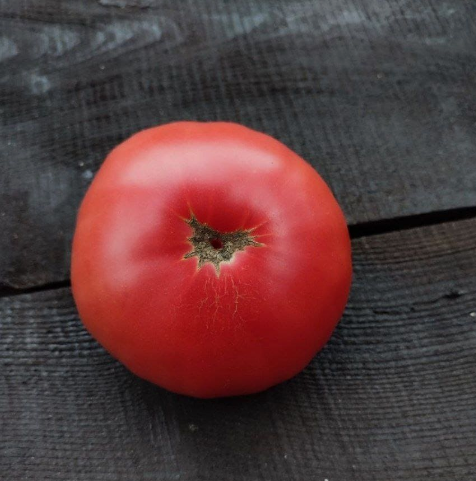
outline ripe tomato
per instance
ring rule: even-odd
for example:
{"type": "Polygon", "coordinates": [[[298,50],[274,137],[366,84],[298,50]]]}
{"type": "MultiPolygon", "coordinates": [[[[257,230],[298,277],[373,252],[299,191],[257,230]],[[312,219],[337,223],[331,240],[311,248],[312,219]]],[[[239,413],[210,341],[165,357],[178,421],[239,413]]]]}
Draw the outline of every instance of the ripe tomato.
{"type": "Polygon", "coordinates": [[[79,212],[72,253],[72,288],[80,316],[89,332],[113,355],[139,376],[175,392],[203,398],[254,393],[288,379],[303,369],[329,338],[345,307],[351,280],[351,258],[348,231],[342,212],[328,187],[311,166],[277,140],[239,125],[228,123],[179,122],[142,131],[120,145],[110,153],[87,192],[79,212]]]}

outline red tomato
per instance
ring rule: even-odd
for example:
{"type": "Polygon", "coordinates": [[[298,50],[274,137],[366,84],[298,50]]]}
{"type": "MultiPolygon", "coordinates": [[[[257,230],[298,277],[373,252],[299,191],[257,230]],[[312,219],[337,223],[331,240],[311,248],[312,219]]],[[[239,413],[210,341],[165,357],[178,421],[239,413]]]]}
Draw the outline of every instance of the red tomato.
{"type": "Polygon", "coordinates": [[[140,132],[114,149],[105,161],[84,198],[78,217],[72,256],[72,288],[80,316],[89,332],[113,355],[139,376],[175,392],[205,398],[253,393],[289,379],[304,368],[329,338],[345,307],[351,280],[351,257],[348,231],[342,212],[328,187],[311,166],[277,140],[239,125],[228,123],[177,122],[140,132]]]}

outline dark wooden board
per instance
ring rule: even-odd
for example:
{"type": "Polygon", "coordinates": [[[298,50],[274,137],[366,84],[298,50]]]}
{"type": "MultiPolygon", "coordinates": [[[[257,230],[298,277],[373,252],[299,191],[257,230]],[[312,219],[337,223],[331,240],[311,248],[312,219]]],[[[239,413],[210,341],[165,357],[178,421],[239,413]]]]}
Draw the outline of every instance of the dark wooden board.
{"type": "Polygon", "coordinates": [[[106,354],[89,336],[78,320],[69,289],[60,289],[0,299],[0,479],[48,481],[224,480],[419,481],[475,480],[476,465],[476,219],[354,240],[355,280],[346,314],[328,345],[298,377],[264,393],[242,398],[202,401],[175,395],[136,378],[106,354]]]}
{"type": "Polygon", "coordinates": [[[204,0],[193,2],[174,0],[0,0],[0,285],[19,289],[68,279],[70,245],[76,211],[81,198],[107,151],[134,132],[152,125],[182,119],[237,121],[275,136],[308,159],[329,182],[352,224],[476,205],[476,25],[476,3],[462,0],[335,0],[331,1],[301,0],[204,0]]]}

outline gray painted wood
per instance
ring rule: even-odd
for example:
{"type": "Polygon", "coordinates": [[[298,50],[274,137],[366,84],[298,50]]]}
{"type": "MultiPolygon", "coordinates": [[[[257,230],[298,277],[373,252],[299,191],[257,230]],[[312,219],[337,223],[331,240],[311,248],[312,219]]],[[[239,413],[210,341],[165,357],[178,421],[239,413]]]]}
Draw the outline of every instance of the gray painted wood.
{"type": "Polygon", "coordinates": [[[311,0],[267,0],[263,1],[91,0],[0,0],[0,287],[26,288],[68,279],[70,247],[76,210],[86,189],[109,149],[139,129],[179,119],[230,120],[239,122],[274,135],[306,158],[329,182],[352,224],[476,205],[476,48],[476,3],[462,0],[336,0],[327,2],[311,0]]]}
{"type": "Polygon", "coordinates": [[[343,320],[326,348],[315,358],[307,369],[293,380],[261,394],[242,398],[202,401],[174,395],[136,378],[106,354],[89,336],[78,320],[69,289],[60,289],[0,299],[0,479],[13,480],[57,481],[216,480],[294,480],[385,481],[473,480],[476,465],[476,219],[358,239],[354,241],[355,275],[351,298],[343,320]]]}

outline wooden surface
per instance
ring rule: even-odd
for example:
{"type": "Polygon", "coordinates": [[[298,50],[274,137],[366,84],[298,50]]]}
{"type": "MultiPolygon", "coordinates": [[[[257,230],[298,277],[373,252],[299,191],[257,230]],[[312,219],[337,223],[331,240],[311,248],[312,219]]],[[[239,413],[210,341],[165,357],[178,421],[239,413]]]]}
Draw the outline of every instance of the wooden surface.
{"type": "Polygon", "coordinates": [[[335,0],[331,2],[279,0],[203,0],[199,2],[176,0],[0,0],[0,359],[0,480],[21,480],[320,480],[325,481],[476,480],[476,455],[476,3],[464,0],[335,0]],[[70,244],[78,203],[107,152],[117,143],[141,128],[178,119],[233,120],[272,134],[308,159],[330,184],[346,213],[354,240],[355,275],[351,301],[332,340],[303,373],[291,381],[259,395],[227,400],[199,401],[170,394],[134,377],[105,353],[81,327],[68,287],[70,244]]]}
{"type": "Polygon", "coordinates": [[[293,380],[261,394],[242,398],[205,401],[174,395],[137,379],[99,347],[84,330],[76,313],[69,289],[58,289],[0,299],[2,334],[0,339],[2,440],[0,466],[10,479],[63,480],[257,480],[475,480],[476,454],[476,265],[474,253],[476,242],[476,219],[354,240],[355,280],[347,312],[330,342],[305,371],[293,380]]]}
{"type": "Polygon", "coordinates": [[[2,227],[0,234],[0,283],[17,289],[68,279],[70,244],[77,206],[92,177],[110,148],[141,128],[178,119],[233,120],[274,135],[309,160],[331,185],[351,224],[476,205],[475,133],[476,111],[476,2],[457,0],[367,0],[297,1],[211,0],[189,1],[71,0],[0,0],[0,85],[2,165],[0,184],[2,227]]]}

